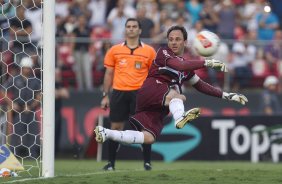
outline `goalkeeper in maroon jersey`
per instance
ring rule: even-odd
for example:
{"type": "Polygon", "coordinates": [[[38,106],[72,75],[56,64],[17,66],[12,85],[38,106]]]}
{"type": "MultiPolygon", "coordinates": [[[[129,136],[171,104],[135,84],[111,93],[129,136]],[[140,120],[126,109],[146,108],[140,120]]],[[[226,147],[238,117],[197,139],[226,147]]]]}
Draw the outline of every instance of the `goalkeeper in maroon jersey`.
{"type": "Polygon", "coordinates": [[[157,55],[151,67],[148,75],[137,95],[136,103],[136,114],[129,118],[131,125],[137,130],[130,130],[120,131],[107,129],[101,126],[95,127],[96,141],[102,143],[108,139],[122,143],[133,144],[152,144],[160,134],[164,126],[163,119],[171,112],[172,115],[175,121],[175,127],[179,129],[184,127],[186,124],[195,119],[200,115],[200,108],[194,108],[187,111],[184,110],[184,102],[186,98],[181,91],[181,87],[184,81],[188,81],[196,90],[208,95],[224,99],[241,103],[243,106],[248,100],[244,95],[235,93],[228,93],[214,87],[200,79],[193,71],[205,67],[209,67],[222,72],[227,72],[227,69],[224,63],[214,59],[198,60],[186,60],[182,57],[187,40],[188,35],[184,27],[180,26],[173,26],[168,30],[167,35],[168,43],[167,47],[162,47],[157,51],[157,55]]]}

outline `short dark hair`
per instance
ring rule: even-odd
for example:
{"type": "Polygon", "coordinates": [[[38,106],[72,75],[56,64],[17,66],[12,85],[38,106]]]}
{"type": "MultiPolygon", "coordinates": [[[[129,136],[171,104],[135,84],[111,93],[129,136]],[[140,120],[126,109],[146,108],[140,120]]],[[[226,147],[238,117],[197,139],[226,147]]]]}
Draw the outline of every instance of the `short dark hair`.
{"type": "Polygon", "coordinates": [[[188,36],[186,29],[182,26],[176,25],[177,26],[173,26],[168,29],[167,34],[167,38],[168,38],[170,33],[175,30],[180,30],[182,32],[184,40],[186,41],[188,36]]]}
{"type": "Polygon", "coordinates": [[[135,18],[129,18],[126,20],[125,27],[129,21],[134,21],[138,23],[138,25],[139,29],[143,29],[141,28],[141,24],[139,20],[135,18]]]}

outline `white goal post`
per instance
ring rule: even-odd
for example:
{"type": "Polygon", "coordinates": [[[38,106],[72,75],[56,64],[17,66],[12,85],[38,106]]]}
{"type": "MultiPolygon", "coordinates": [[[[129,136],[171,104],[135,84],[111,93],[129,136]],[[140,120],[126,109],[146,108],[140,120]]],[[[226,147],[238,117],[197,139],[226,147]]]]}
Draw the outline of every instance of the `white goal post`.
{"type": "Polygon", "coordinates": [[[55,137],[55,25],[55,0],[34,0],[30,1],[24,0],[6,0],[0,2],[0,106],[0,168],[8,169],[15,173],[21,177],[54,177],[55,137]]]}
{"type": "Polygon", "coordinates": [[[43,72],[44,70],[43,79],[43,125],[42,140],[43,145],[42,156],[42,177],[54,177],[54,155],[55,123],[54,111],[55,107],[55,0],[44,0],[43,7],[43,72]]]}

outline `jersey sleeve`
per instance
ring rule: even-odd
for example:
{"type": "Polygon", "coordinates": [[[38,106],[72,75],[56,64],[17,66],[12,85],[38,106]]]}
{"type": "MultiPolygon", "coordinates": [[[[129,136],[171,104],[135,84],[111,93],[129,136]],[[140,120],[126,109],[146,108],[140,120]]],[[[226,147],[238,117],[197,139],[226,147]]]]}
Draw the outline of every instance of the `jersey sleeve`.
{"type": "Polygon", "coordinates": [[[162,47],[157,51],[155,62],[156,65],[161,66],[166,66],[167,62],[167,60],[171,58],[175,58],[176,57],[174,53],[170,50],[168,48],[162,47]]]}
{"type": "Polygon", "coordinates": [[[109,50],[108,51],[105,56],[104,61],[104,66],[107,67],[114,67],[115,65],[114,55],[113,52],[113,48],[112,48],[109,50]]]}

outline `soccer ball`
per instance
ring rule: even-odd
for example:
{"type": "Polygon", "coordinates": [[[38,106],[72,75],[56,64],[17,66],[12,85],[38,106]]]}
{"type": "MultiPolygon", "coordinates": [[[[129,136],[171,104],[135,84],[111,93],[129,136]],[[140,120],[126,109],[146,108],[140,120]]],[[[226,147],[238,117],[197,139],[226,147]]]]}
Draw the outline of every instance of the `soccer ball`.
{"type": "Polygon", "coordinates": [[[18,175],[16,172],[12,171],[9,169],[5,168],[1,168],[0,171],[0,177],[6,178],[9,177],[17,177],[18,175]]]}
{"type": "Polygon", "coordinates": [[[205,57],[209,57],[215,54],[218,49],[220,44],[220,40],[218,36],[214,33],[209,31],[204,30],[206,31],[202,31],[197,34],[195,40],[194,38],[193,47],[198,54],[205,57]]]}
{"type": "Polygon", "coordinates": [[[11,171],[10,170],[6,168],[2,168],[0,171],[0,177],[5,177],[3,178],[7,177],[10,177],[11,175],[11,171]]]}

